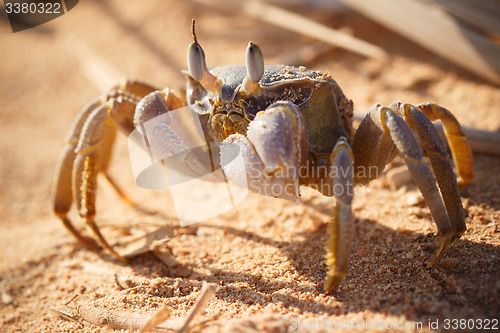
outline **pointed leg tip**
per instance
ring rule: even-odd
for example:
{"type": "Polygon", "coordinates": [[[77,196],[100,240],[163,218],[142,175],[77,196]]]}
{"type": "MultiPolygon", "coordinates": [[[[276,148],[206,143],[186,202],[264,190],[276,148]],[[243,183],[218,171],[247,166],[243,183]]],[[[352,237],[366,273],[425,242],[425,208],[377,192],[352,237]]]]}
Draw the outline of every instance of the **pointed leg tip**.
{"type": "Polygon", "coordinates": [[[327,294],[332,295],[336,294],[340,287],[340,285],[344,279],[346,274],[342,272],[336,272],[332,273],[328,273],[327,276],[324,286],[327,294]]]}
{"type": "Polygon", "coordinates": [[[78,243],[87,249],[94,252],[99,252],[101,249],[101,247],[93,238],[79,235],[81,236],[77,238],[78,243]]]}
{"type": "Polygon", "coordinates": [[[56,212],[56,216],[60,218],[64,226],[75,238],[80,245],[91,251],[95,252],[99,252],[101,249],[101,247],[97,241],[91,237],[86,236],[81,234],[73,225],[70,220],[66,215],[66,212],[56,212]]]}
{"type": "Polygon", "coordinates": [[[130,259],[127,258],[119,254],[113,247],[106,243],[107,244],[102,244],[102,247],[107,250],[110,255],[111,253],[111,256],[119,261],[124,264],[127,265],[131,263],[130,259]]]}
{"type": "Polygon", "coordinates": [[[440,242],[439,250],[437,252],[434,258],[426,267],[427,269],[431,267],[437,263],[444,255],[446,251],[453,243],[456,236],[456,235],[450,233],[450,234],[441,235],[440,242]]]}
{"type": "Polygon", "coordinates": [[[102,248],[106,249],[111,255],[120,261],[125,264],[129,264],[130,260],[122,256],[114,250],[114,249],[104,238],[95,222],[91,219],[90,219],[86,221],[86,225],[90,230],[95,237],[95,241],[100,244],[102,248]]]}
{"type": "Polygon", "coordinates": [[[127,265],[131,263],[130,259],[124,257],[120,255],[115,252],[116,255],[113,255],[119,260],[121,261],[119,262],[123,262],[122,263],[127,265]]]}
{"type": "Polygon", "coordinates": [[[465,232],[467,230],[463,229],[465,230],[460,230],[454,233],[452,237],[450,246],[454,245],[461,237],[465,232]]]}
{"type": "Polygon", "coordinates": [[[124,264],[128,265],[129,263],[130,265],[130,261],[129,259],[124,257],[117,252],[116,251],[113,247],[106,242],[105,242],[103,238],[102,241],[104,241],[103,246],[113,257],[117,259],[124,264]]]}

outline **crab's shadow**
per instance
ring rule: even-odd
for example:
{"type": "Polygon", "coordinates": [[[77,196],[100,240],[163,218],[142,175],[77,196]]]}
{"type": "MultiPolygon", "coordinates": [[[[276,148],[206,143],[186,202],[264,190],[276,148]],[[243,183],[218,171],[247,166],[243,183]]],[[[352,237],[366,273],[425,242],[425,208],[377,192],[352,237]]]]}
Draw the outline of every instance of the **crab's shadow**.
{"type": "MultiPolygon", "coordinates": [[[[263,306],[280,301],[289,308],[296,308],[302,313],[313,313],[329,315],[338,315],[368,311],[388,313],[398,316],[403,315],[408,319],[419,320],[434,318],[445,318],[455,314],[464,317],[480,314],[496,318],[500,312],[500,285],[497,280],[500,275],[500,247],[484,242],[475,242],[468,239],[467,234],[463,237],[446,252],[445,257],[430,269],[426,269],[426,263],[434,257],[438,242],[438,237],[408,230],[402,232],[385,226],[378,221],[367,219],[356,219],[354,223],[353,247],[349,271],[339,291],[333,296],[325,295],[323,285],[326,273],[325,257],[325,245],[327,240],[326,225],[300,232],[288,240],[277,240],[259,231],[252,232],[232,227],[198,223],[196,227],[217,229],[227,237],[240,238],[256,244],[277,249],[288,259],[294,272],[304,278],[296,282],[285,281],[278,276],[263,276],[258,273],[236,271],[229,268],[220,269],[211,268],[209,274],[201,273],[195,264],[182,266],[172,271],[165,271],[166,276],[176,276],[176,272],[194,284],[205,281],[219,285],[217,297],[229,303],[236,302],[248,305],[258,304],[263,306]],[[303,290],[314,297],[306,297],[290,290],[303,290]],[[246,287],[242,288],[240,282],[245,282],[246,287]]],[[[472,204],[482,200],[481,194],[490,186],[487,182],[479,182],[470,186],[468,196],[472,204]]],[[[486,232],[475,222],[469,227],[471,233],[486,232]]],[[[426,216],[421,223],[433,224],[430,216],[426,216]]]]}
{"type": "Polygon", "coordinates": [[[271,303],[281,302],[290,308],[296,308],[302,313],[337,315],[367,311],[393,313],[416,321],[428,318],[444,318],[448,312],[461,306],[468,309],[463,313],[482,313],[486,316],[497,316],[500,306],[497,296],[499,291],[498,279],[500,263],[500,248],[490,245],[476,243],[462,239],[449,249],[444,259],[428,270],[424,263],[433,256],[436,249],[437,237],[413,232],[400,232],[381,225],[374,220],[356,219],[355,226],[354,244],[349,271],[339,291],[333,296],[325,296],[323,285],[326,269],[324,262],[326,236],[326,225],[317,230],[300,233],[301,241],[279,241],[254,233],[230,227],[207,225],[203,226],[221,229],[228,235],[244,238],[252,242],[277,248],[287,257],[296,272],[311,282],[314,288],[306,288],[308,293],[323,300],[330,297],[333,302],[313,301],[292,293],[287,290],[304,290],[304,283],[284,281],[278,276],[274,278],[264,277],[259,274],[221,269],[211,269],[209,274],[200,274],[195,267],[180,267],[181,275],[196,284],[205,281],[219,285],[217,297],[229,303],[235,302],[250,305],[258,304],[264,307],[271,303]],[[247,287],[239,287],[240,282],[245,282],[247,287]],[[371,228],[369,233],[360,232],[371,228]]]}

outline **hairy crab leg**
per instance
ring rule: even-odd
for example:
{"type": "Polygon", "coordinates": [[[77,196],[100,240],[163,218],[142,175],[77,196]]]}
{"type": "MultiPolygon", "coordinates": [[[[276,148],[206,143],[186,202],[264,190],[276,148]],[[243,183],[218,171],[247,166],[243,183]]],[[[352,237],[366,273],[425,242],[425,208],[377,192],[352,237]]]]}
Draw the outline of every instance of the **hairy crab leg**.
{"type": "Polygon", "coordinates": [[[351,208],[351,204],[353,197],[353,155],[350,147],[346,139],[342,137],[339,140],[330,156],[330,170],[333,177],[332,181],[333,191],[336,201],[335,207],[333,209],[333,219],[329,225],[327,232],[330,237],[326,247],[326,255],[327,273],[325,283],[325,288],[327,292],[332,294],[337,291],[347,272],[351,251],[353,232],[353,217],[351,208]]]}
{"type": "MultiPolygon", "coordinates": [[[[453,234],[451,244],[456,242],[466,230],[465,217],[457,181],[450,158],[445,145],[442,139],[433,125],[426,115],[418,109],[412,106],[403,104],[404,111],[410,116],[414,128],[421,140],[427,152],[431,162],[433,171],[438,183],[453,229],[453,234]]],[[[434,261],[430,265],[434,264],[434,261]]]]}
{"type": "MultiPolygon", "coordinates": [[[[444,143],[429,119],[429,114],[435,119],[441,119],[449,125],[447,135],[456,162],[459,179],[470,181],[473,176],[473,166],[471,153],[458,121],[446,110],[432,103],[420,104],[416,107],[408,103],[395,102],[390,105],[389,109],[404,117],[409,126],[417,133],[431,161],[433,171],[440,189],[442,198],[444,202],[452,232],[448,234],[447,223],[441,222],[441,228],[437,225],[441,238],[441,245],[436,256],[429,265],[429,267],[436,263],[442,256],[447,248],[457,241],[466,230],[465,219],[456,177],[444,143]],[[454,140],[454,145],[450,142],[454,140]]],[[[376,105],[367,117],[363,121],[356,133],[353,146],[357,169],[376,167],[377,173],[382,171],[384,166],[391,160],[394,150],[393,135],[380,121],[384,107],[376,105]]],[[[365,178],[356,178],[361,183],[366,183],[377,176],[373,174],[365,178]]],[[[408,134],[400,137],[406,140],[412,136],[408,134]]],[[[435,207],[441,203],[433,203],[435,207]]],[[[363,176],[364,173],[355,172],[363,176]]],[[[438,219],[433,215],[438,224],[438,219]]]]}
{"type": "MultiPolygon", "coordinates": [[[[114,87],[106,97],[97,98],[84,107],[75,120],[68,136],[66,145],[60,155],[56,169],[52,192],[53,211],[61,220],[63,224],[75,237],[81,244],[90,249],[96,251],[99,247],[95,240],[80,233],[74,226],[67,215],[71,207],[73,200],[75,200],[81,214],[103,247],[110,248],[89,216],[95,213],[94,204],[95,198],[96,174],[101,171],[106,172],[116,131],[114,125],[109,122],[108,113],[121,109],[122,114],[131,111],[132,115],[123,115],[116,123],[125,131],[133,129],[132,121],[135,104],[143,95],[155,89],[138,81],[127,81],[114,87]],[[80,176],[76,170],[83,172],[80,176]]],[[[117,258],[124,259],[118,255],[117,258]]]]}
{"type": "Polygon", "coordinates": [[[472,152],[460,124],[450,111],[434,103],[417,104],[416,107],[426,115],[431,121],[440,120],[443,124],[445,135],[448,141],[453,158],[454,163],[457,169],[458,179],[459,186],[465,186],[473,180],[474,176],[474,168],[472,152]]]}
{"type": "Polygon", "coordinates": [[[73,202],[72,183],[72,174],[73,164],[76,157],[75,149],[77,145],[81,130],[86,120],[93,111],[101,105],[102,102],[98,97],[84,107],[75,120],[66,140],[66,144],[60,155],[59,159],[57,163],[55,176],[51,193],[52,195],[53,211],[56,216],[60,218],[63,224],[70,233],[74,235],[79,242],[86,247],[92,250],[96,250],[100,247],[93,239],[80,234],[73,225],[67,216],[73,202]]]}
{"type": "Polygon", "coordinates": [[[77,148],[75,149],[76,155],[73,168],[73,189],[76,206],[80,216],[101,246],[106,249],[117,258],[124,262],[128,261],[118,254],[107,242],[102,235],[94,220],[96,212],[95,209],[95,201],[97,185],[97,176],[100,170],[102,155],[102,139],[106,136],[106,132],[113,130],[110,124],[106,124],[109,108],[107,103],[102,105],[93,112],[91,114],[84,125],[77,148]]]}
{"type": "Polygon", "coordinates": [[[365,185],[377,178],[381,175],[385,167],[397,154],[397,150],[394,145],[390,134],[384,131],[378,123],[368,114],[360,124],[353,139],[352,148],[354,157],[354,179],[356,184],[361,184],[365,185]]]}
{"type": "Polygon", "coordinates": [[[368,117],[379,119],[376,123],[386,132],[390,134],[393,141],[398,150],[403,157],[407,166],[430,209],[432,215],[437,226],[440,239],[440,245],[436,255],[429,266],[437,262],[444,254],[448,247],[452,244],[453,238],[453,228],[451,222],[437,186],[436,181],[430,169],[424,162],[422,150],[415,135],[410,127],[401,116],[396,114],[397,110],[377,104],[370,109],[368,117]]]}

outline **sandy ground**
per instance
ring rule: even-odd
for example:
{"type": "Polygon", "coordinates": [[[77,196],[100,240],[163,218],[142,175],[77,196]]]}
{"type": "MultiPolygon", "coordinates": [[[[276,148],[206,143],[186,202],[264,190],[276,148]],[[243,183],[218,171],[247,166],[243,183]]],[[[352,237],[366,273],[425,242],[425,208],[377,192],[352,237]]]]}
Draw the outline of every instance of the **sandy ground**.
{"type": "MultiPolygon", "coordinates": [[[[78,304],[100,307],[118,314],[148,316],[164,305],[173,310],[172,317],[184,317],[193,306],[204,280],[217,289],[200,320],[209,320],[204,331],[292,331],[298,325],[314,324],[325,331],[345,331],[350,321],[357,323],[357,331],[381,332],[381,327],[404,325],[393,331],[408,332],[434,331],[433,323],[439,320],[439,330],[445,330],[446,320],[473,319],[477,320],[500,318],[500,225],[500,157],[475,154],[476,180],[462,192],[469,230],[436,266],[426,270],[423,263],[436,251],[436,229],[417,189],[411,183],[392,191],[383,177],[357,193],[353,207],[356,216],[353,253],[349,273],[336,296],[325,295],[322,286],[326,268],[323,262],[326,226],[333,201],[311,192],[297,207],[283,200],[250,195],[243,206],[191,228],[175,228],[163,246],[170,248],[177,265],[166,265],[148,253],[138,257],[127,267],[106,254],[98,255],[80,247],[50,213],[50,187],[57,157],[72,120],[83,105],[103,92],[87,79],[94,74],[79,65],[82,44],[127,77],[140,78],[158,87],[182,85],[180,69],[185,68],[185,51],[190,39],[190,19],[197,17],[198,33],[210,66],[243,62],[245,45],[250,39],[261,46],[267,63],[280,63],[297,55],[297,48],[314,41],[246,17],[195,6],[189,2],[173,1],[124,2],[116,1],[84,1],[68,14],[33,30],[12,34],[5,19],[0,24],[0,123],[0,209],[1,213],[0,254],[0,323],[2,332],[48,332],[67,331],[98,332],[104,329],[86,322],[65,321],[50,308],[75,313],[78,304]]],[[[386,48],[393,55],[390,62],[383,64],[334,48],[307,66],[314,69],[329,70],[359,111],[378,101],[385,104],[398,100],[416,103],[434,100],[452,110],[465,126],[494,131],[500,130],[500,89],[493,86],[354,13],[335,13],[312,11],[307,15],[332,27],[349,29],[354,34],[386,48]]],[[[122,136],[117,145],[113,174],[133,198],[147,208],[164,212],[153,216],[142,214],[121,203],[111,188],[99,187],[98,222],[112,242],[121,242],[146,224],[168,226],[177,224],[168,192],[143,190],[135,186],[129,165],[126,141],[122,136]]]]}

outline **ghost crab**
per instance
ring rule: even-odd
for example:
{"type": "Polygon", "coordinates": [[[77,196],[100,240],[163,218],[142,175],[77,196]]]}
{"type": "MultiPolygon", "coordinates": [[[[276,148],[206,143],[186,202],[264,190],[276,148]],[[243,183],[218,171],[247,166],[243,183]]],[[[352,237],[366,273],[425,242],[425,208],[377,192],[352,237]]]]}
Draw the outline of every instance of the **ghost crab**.
{"type": "MultiPolygon", "coordinates": [[[[128,262],[107,243],[95,222],[95,195],[98,173],[102,172],[125,200],[130,201],[109,176],[108,169],[110,154],[117,128],[128,134],[145,122],[157,116],[188,105],[199,114],[206,140],[223,143],[220,153],[221,161],[229,158],[224,144],[237,145],[247,167],[244,172],[246,177],[243,185],[254,191],[295,201],[299,199],[299,185],[306,185],[316,189],[324,195],[336,197],[332,220],[327,230],[330,237],[326,247],[327,270],[325,288],[328,293],[335,293],[347,272],[351,248],[353,221],[351,206],[354,185],[368,183],[379,175],[387,164],[399,153],[403,157],[429,208],[437,226],[440,243],[436,256],[430,263],[429,267],[436,263],[450,246],[458,240],[466,228],[458,184],[465,185],[473,179],[473,166],[472,155],[459,123],[449,111],[434,103],[413,105],[399,102],[386,106],[375,104],[355,132],[352,126],[352,103],[329,74],[284,65],[264,65],[263,56],[258,46],[250,42],[246,51],[246,65],[222,66],[208,70],[205,61],[205,54],[196,38],[193,21],[193,40],[188,49],[188,69],[185,73],[187,84],[185,94],[180,94],[170,89],[158,90],[144,83],[129,80],[114,87],[109,93],[90,102],[78,115],[70,131],[66,146],[60,155],[53,188],[53,211],[82,245],[93,250],[103,247],[120,260],[128,262]],[[73,225],[67,215],[74,201],[81,217],[94,237],[83,236],[73,225]],[[432,125],[431,120],[442,120],[458,175],[458,183],[445,144],[432,125]],[[421,144],[429,156],[434,173],[424,162],[421,144]],[[288,190],[275,194],[268,186],[277,184],[288,190]]],[[[241,184],[241,171],[228,166],[224,170],[227,176],[241,184]]]]}

